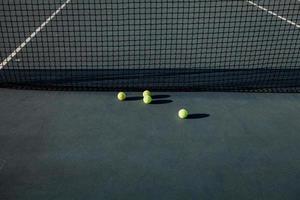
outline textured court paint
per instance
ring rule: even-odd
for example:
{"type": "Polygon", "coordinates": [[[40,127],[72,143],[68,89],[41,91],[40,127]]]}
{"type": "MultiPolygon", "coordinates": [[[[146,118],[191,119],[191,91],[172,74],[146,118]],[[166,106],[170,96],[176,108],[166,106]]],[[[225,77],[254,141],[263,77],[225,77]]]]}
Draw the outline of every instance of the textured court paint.
{"type": "Polygon", "coordinates": [[[59,14],[66,6],[67,4],[71,2],[71,0],[68,0],[58,8],[50,17],[46,19],[47,20],[40,25],[26,40],[18,47],[1,63],[0,64],[0,70],[8,64],[17,54],[18,53],[34,38],[35,38],[38,33],[43,30],[46,25],[52,20],[53,20],[55,16],[59,14]]]}
{"type": "Polygon", "coordinates": [[[258,4],[251,1],[248,1],[248,3],[264,11],[265,11],[270,14],[284,21],[285,21],[290,24],[296,27],[296,28],[300,28],[300,25],[282,16],[281,16],[274,12],[269,10],[266,8],[262,6],[258,5],[258,4]]]}
{"type": "Polygon", "coordinates": [[[0,174],[1,172],[1,171],[5,165],[6,164],[6,160],[4,160],[0,159],[0,174]]]}
{"type": "MultiPolygon", "coordinates": [[[[299,152],[300,130],[300,94],[260,94],[238,93],[154,93],[164,95],[160,99],[173,100],[173,103],[146,105],[140,100],[120,102],[115,98],[116,93],[84,92],[63,92],[8,90],[0,89],[0,147],[0,158],[8,162],[0,173],[0,189],[1,199],[23,200],[28,199],[33,200],[50,199],[61,200],[70,199],[74,200],[91,199],[170,200],[196,199],[223,200],[241,199],[246,200],[272,200],[295,199],[299,198],[300,172],[299,152]],[[177,119],[177,111],[180,106],[186,107],[192,113],[208,113],[210,117],[184,120],[177,119]]],[[[142,92],[137,93],[128,93],[128,97],[142,97],[142,92]]]]}

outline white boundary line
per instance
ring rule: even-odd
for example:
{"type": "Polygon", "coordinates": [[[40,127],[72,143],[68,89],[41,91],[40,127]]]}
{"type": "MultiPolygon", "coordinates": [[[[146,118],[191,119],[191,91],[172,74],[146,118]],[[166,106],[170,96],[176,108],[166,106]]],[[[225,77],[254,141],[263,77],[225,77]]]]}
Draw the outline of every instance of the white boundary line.
{"type": "Polygon", "coordinates": [[[296,27],[296,28],[300,28],[300,25],[282,16],[281,16],[274,12],[269,10],[268,9],[261,6],[257,4],[252,1],[246,1],[250,4],[264,11],[265,11],[270,14],[284,21],[285,21],[290,24],[296,27]]]}
{"type": "Polygon", "coordinates": [[[46,19],[46,21],[41,24],[26,40],[11,53],[1,64],[0,62],[0,70],[8,64],[17,54],[18,53],[40,32],[55,16],[61,12],[61,10],[65,8],[67,4],[71,2],[71,0],[66,0],[66,2],[59,7],[51,16],[46,19]]]}

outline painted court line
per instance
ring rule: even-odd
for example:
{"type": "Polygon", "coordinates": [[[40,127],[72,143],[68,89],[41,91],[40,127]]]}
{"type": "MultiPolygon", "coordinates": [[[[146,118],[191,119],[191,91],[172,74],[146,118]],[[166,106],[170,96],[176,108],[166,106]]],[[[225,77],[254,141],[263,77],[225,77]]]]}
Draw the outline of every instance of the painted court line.
{"type": "MultiPolygon", "coordinates": [[[[246,1],[250,4],[264,11],[265,11],[270,14],[284,21],[285,21],[290,24],[298,28],[300,28],[300,25],[282,16],[281,16],[274,12],[269,10],[266,8],[255,3],[251,1],[246,1]]],[[[300,2],[299,0],[298,1],[300,2]]]]}
{"type": "Polygon", "coordinates": [[[46,19],[46,21],[41,24],[26,40],[11,53],[1,64],[0,62],[0,70],[8,64],[17,54],[18,53],[35,37],[41,31],[42,31],[45,26],[57,15],[65,8],[67,4],[71,2],[71,0],[68,0],[58,8],[50,17],[46,19]]]}

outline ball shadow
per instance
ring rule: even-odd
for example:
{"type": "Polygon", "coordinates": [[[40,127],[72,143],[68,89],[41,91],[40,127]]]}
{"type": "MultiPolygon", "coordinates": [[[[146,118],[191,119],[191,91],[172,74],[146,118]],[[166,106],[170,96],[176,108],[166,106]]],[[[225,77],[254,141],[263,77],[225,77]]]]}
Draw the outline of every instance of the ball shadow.
{"type": "Polygon", "coordinates": [[[166,104],[174,102],[171,100],[154,100],[150,103],[156,105],[162,104],[166,104]]]}
{"type": "Polygon", "coordinates": [[[171,96],[169,95],[153,95],[152,98],[155,99],[169,98],[171,96]]]}
{"type": "Polygon", "coordinates": [[[198,113],[194,114],[189,114],[187,118],[188,119],[197,119],[206,118],[210,116],[209,114],[203,114],[205,113],[199,114],[201,113],[198,113]]]}

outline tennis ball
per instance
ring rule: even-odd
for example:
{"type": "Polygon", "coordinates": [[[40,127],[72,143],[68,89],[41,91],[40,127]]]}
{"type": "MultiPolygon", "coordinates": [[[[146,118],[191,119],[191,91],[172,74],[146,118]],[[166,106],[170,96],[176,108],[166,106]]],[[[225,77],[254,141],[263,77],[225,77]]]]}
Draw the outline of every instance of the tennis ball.
{"type": "Polygon", "coordinates": [[[188,111],[185,109],[180,109],[178,113],[179,118],[184,119],[186,119],[188,116],[188,111]]]}
{"type": "Polygon", "coordinates": [[[126,94],[123,92],[119,92],[117,96],[118,100],[123,101],[126,99],[126,94]]]}
{"type": "Polygon", "coordinates": [[[152,101],[152,97],[148,95],[146,95],[145,97],[144,95],[143,102],[146,104],[150,104],[152,101]]]}
{"type": "Polygon", "coordinates": [[[145,90],[143,93],[143,97],[147,96],[151,96],[152,95],[150,91],[149,90],[145,90]]]}

